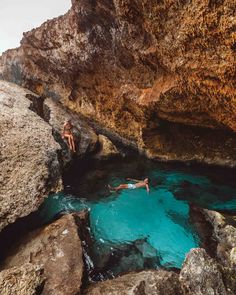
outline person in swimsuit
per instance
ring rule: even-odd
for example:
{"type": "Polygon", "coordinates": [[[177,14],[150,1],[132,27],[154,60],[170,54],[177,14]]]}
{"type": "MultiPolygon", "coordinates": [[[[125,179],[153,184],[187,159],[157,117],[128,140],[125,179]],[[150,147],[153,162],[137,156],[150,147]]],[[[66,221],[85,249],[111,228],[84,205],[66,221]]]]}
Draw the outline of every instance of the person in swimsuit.
{"type": "Polygon", "coordinates": [[[124,189],[133,189],[145,187],[148,193],[149,193],[150,189],[149,188],[149,183],[148,185],[149,181],[148,178],[146,178],[143,180],[139,180],[128,178],[126,179],[137,183],[133,184],[131,183],[125,184],[120,184],[120,185],[116,187],[111,187],[109,184],[108,186],[110,190],[113,190],[118,191],[124,189]]]}
{"type": "Polygon", "coordinates": [[[72,125],[71,120],[66,120],[63,126],[62,137],[62,138],[66,138],[68,142],[69,146],[69,149],[73,151],[74,152],[76,152],[75,143],[74,139],[73,130],[74,126],[72,125]]]}

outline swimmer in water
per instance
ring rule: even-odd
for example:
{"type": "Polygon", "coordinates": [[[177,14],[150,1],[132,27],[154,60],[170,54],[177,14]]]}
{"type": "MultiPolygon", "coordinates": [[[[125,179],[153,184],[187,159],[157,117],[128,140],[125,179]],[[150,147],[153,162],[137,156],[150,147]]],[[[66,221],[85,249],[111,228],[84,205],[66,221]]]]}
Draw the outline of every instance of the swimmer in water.
{"type": "Polygon", "coordinates": [[[143,180],[139,180],[128,178],[126,179],[130,181],[137,182],[134,184],[129,183],[125,184],[120,184],[120,185],[116,187],[111,187],[109,184],[108,186],[110,190],[113,190],[118,191],[124,189],[129,189],[144,188],[142,187],[146,188],[148,194],[150,191],[149,186],[149,182],[148,178],[146,178],[143,180]]]}

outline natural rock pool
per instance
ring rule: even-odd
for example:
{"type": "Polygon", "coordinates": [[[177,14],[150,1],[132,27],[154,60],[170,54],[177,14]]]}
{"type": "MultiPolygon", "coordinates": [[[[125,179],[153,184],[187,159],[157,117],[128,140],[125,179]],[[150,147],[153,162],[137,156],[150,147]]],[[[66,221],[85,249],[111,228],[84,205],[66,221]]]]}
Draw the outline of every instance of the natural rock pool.
{"type": "Polygon", "coordinates": [[[181,268],[185,255],[191,248],[198,247],[200,243],[195,227],[191,222],[190,213],[190,204],[194,203],[204,208],[236,211],[236,189],[232,172],[212,168],[208,170],[191,166],[181,166],[174,164],[170,165],[150,162],[141,158],[131,160],[120,160],[113,162],[106,162],[95,164],[90,168],[84,170],[84,166],[75,166],[65,179],[66,188],[65,192],[49,196],[40,210],[40,215],[46,223],[60,212],[70,211],[79,211],[85,208],[90,209],[90,232],[93,240],[92,255],[88,260],[90,269],[96,268],[96,274],[92,279],[101,279],[132,270],[163,267],[168,268],[181,268]],[[148,176],[150,180],[150,195],[144,189],[124,190],[117,193],[108,191],[107,184],[114,186],[126,182],[126,177],[141,179],[148,176]]]}

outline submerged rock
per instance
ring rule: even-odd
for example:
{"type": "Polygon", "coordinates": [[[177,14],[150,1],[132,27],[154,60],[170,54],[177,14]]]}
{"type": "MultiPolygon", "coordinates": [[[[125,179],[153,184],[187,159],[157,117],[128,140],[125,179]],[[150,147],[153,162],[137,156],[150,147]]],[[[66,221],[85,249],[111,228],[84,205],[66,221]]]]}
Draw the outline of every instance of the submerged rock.
{"type": "Polygon", "coordinates": [[[96,249],[92,255],[91,255],[96,267],[95,268],[90,275],[91,280],[98,281],[102,278],[102,280],[113,278],[122,273],[129,272],[140,271],[146,269],[155,269],[160,267],[160,258],[156,249],[151,246],[146,239],[139,239],[129,243],[117,244],[112,244],[103,245],[95,244],[96,249]]]}
{"type": "Polygon", "coordinates": [[[25,33],[20,48],[6,51],[0,59],[0,75],[4,79],[20,84],[39,94],[54,97],[74,111],[81,113],[88,118],[117,133],[140,150],[146,152],[147,157],[168,160],[196,161],[236,167],[236,155],[234,149],[236,144],[235,75],[235,48],[234,27],[235,6],[234,0],[222,1],[158,1],[116,0],[112,1],[102,0],[93,1],[73,0],[71,9],[64,15],[44,23],[38,28],[25,33]]]}
{"type": "Polygon", "coordinates": [[[34,231],[21,238],[17,246],[13,247],[12,251],[4,262],[1,267],[3,268],[18,267],[27,262],[29,262],[35,265],[42,265],[44,269],[44,274],[46,278],[45,284],[41,294],[44,295],[75,295],[80,291],[83,269],[82,248],[80,239],[78,235],[78,230],[74,216],[72,214],[62,216],[60,219],[45,227],[34,231]]]}
{"type": "Polygon", "coordinates": [[[178,295],[182,294],[182,293],[178,279],[178,275],[173,272],[170,272],[162,270],[149,270],[136,273],[132,273],[124,275],[115,279],[93,284],[85,291],[85,295],[178,295]]]}
{"type": "Polygon", "coordinates": [[[189,295],[228,295],[234,293],[228,293],[225,287],[219,264],[213,259],[208,256],[205,250],[200,248],[195,248],[197,249],[193,249],[188,253],[180,273],[180,280],[183,290],[184,294],[189,295]]]}
{"type": "Polygon", "coordinates": [[[33,295],[38,294],[43,286],[42,285],[45,279],[43,275],[43,268],[37,265],[33,265],[29,263],[26,263],[21,266],[8,269],[0,272],[0,293],[3,295],[33,295]]]}
{"type": "Polygon", "coordinates": [[[20,217],[26,216],[37,209],[43,201],[46,196],[52,191],[57,191],[62,189],[62,185],[59,161],[58,163],[57,153],[60,147],[55,141],[52,135],[52,129],[40,116],[30,109],[31,103],[26,97],[30,92],[20,87],[10,83],[0,81],[0,160],[1,164],[0,187],[0,230],[20,217]]]}

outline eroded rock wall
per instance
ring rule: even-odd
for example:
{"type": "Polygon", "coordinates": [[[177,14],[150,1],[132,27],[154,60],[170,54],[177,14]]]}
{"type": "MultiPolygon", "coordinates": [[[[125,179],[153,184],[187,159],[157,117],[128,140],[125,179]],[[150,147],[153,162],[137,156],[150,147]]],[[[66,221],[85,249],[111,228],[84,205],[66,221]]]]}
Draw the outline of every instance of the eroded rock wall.
{"type": "Polygon", "coordinates": [[[43,201],[46,196],[52,191],[56,192],[62,189],[62,182],[60,170],[60,165],[57,156],[57,152],[61,147],[56,143],[52,135],[52,128],[34,112],[30,110],[30,106],[31,102],[25,97],[30,92],[12,83],[0,82],[0,231],[9,224],[15,222],[16,219],[26,216],[37,209],[43,201]]]}
{"type": "Polygon", "coordinates": [[[73,0],[71,9],[65,15],[47,22],[40,27],[24,34],[20,48],[3,53],[0,63],[0,70],[3,78],[20,84],[40,94],[44,93],[62,101],[64,105],[94,120],[125,138],[147,152],[148,156],[166,159],[196,160],[206,162],[234,166],[236,162],[234,148],[236,144],[235,136],[236,126],[235,49],[235,0],[196,0],[192,1],[182,0],[143,1],[103,0],[91,1],[73,0]]]}
{"type": "Polygon", "coordinates": [[[72,162],[75,156],[80,157],[85,157],[96,152],[98,139],[96,133],[84,122],[67,110],[60,104],[48,98],[39,97],[35,94],[23,88],[11,83],[0,81],[0,231],[9,224],[14,223],[17,219],[28,215],[39,208],[44,199],[49,193],[59,191],[63,189],[61,172],[68,164],[72,162]],[[70,152],[67,141],[62,139],[61,134],[64,121],[69,118],[72,119],[73,124],[77,129],[78,137],[75,133],[76,145],[76,155],[70,152]]]}

